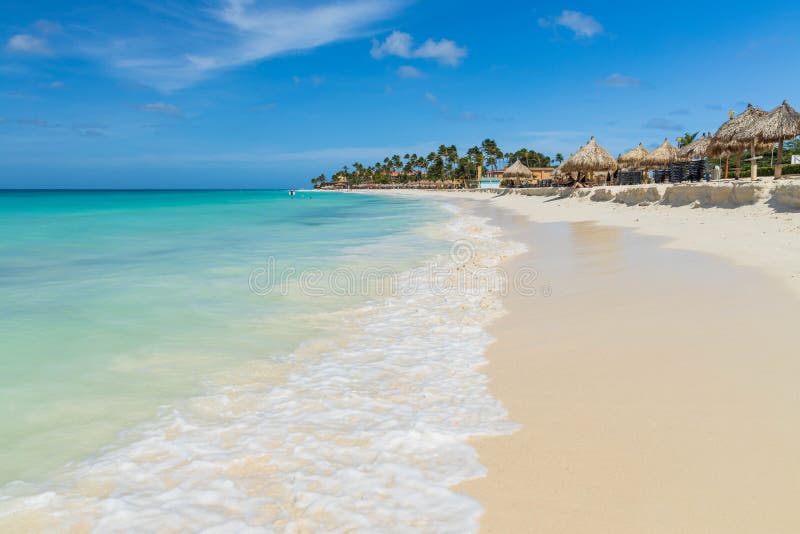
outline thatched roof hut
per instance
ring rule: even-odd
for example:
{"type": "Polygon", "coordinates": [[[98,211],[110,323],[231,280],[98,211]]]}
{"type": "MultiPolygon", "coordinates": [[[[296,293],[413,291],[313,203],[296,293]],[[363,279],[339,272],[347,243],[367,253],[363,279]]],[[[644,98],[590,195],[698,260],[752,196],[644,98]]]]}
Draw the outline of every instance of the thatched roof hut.
{"type": "MultiPolygon", "coordinates": [[[[762,145],[778,143],[778,156],[775,168],[775,177],[780,177],[782,172],[783,142],[800,135],[800,113],[796,112],[785,99],[782,104],[770,112],[755,120],[750,126],[734,135],[735,140],[752,145],[758,143],[762,145]]],[[[755,153],[755,147],[751,148],[755,153]]]]}
{"type": "Polygon", "coordinates": [[[747,145],[736,139],[737,134],[753,126],[758,119],[767,113],[749,103],[747,109],[743,112],[727,121],[721,126],[713,137],[707,152],[711,156],[727,156],[743,152],[747,145]]]}
{"type": "Polygon", "coordinates": [[[581,172],[612,171],[617,169],[617,163],[613,156],[605,149],[598,144],[593,136],[587,144],[582,147],[565,161],[560,165],[561,172],[581,172]]]}
{"type": "Polygon", "coordinates": [[[692,159],[702,159],[706,157],[712,139],[710,135],[704,133],[701,137],[696,139],[691,143],[677,150],[680,158],[691,160],[692,159]]]}
{"type": "Polygon", "coordinates": [[[503,174],[503,178],[520,179],[530,179],[533,175],[532,171],[518,160],[504,171],[503,174]]]}
{"type": "Polygon", "coordinates": [[[665,138],[664,142],[658,147],[648,154],[642,161],[642,166],[647,169],[654,169],[663,168],[676,161],[679,160],[678,151],[674,146],[670,144],[668,139],[665,138]]]}
{"type": "Polygon", "coordinates": [[[620,168],[631,169],[635,170],[638,168],[643,160],[649,153],[644,147],[641,142],[636,148],[618,157],[617,162],[620,168]]]}

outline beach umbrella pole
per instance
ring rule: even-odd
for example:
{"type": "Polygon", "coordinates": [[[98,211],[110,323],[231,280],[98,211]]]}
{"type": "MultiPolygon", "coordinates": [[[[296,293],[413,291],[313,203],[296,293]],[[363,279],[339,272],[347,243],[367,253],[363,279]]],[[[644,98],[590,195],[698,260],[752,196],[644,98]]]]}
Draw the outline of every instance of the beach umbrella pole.
{"type": "Polygon", "coordinates": [[[755,181],[757,177],[757,165],[756,148],[755,139],[751,143],[751,181],[755,181]]]}
{"type": "Polygon", "coordinates": [[[782,174],[782,169],[783,139],[778,142],[777,158],[777,162],[775,166],[774,173],[774,178],[780,178],[782,174]]]}

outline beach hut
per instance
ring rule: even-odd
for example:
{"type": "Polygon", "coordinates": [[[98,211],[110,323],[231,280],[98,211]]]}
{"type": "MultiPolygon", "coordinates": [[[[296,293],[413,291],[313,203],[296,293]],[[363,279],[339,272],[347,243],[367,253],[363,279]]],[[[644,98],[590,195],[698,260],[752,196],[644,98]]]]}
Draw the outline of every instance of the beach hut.
{"type": "Polygon", "coordinates": [[[711,142],[711,136],[707,134],[703,134],[700,138],[695,139],[692,143],[678,149],[679,158],[688,160],[697,159],[705,159],[711,142]]]}
{"type": "Polygon", "coordinates": [[[670,144],[668,139],[665,138],[664,142],[658,147],[649,153],[642,161],[642,167],[646,169],[654,169],[665,168],[679,159],[678,151],[674,146],[670,144]]]}
{"type": "Polygon", "coordinates": [[[618,157],[617,162],[621,169],[632,170],[638,170],[643,160],[649,153],[642,143],[641,143],[635,148],[618,157]]]}
{"type": "Polygon", "coordinates": [[[617,169],[617,163],[611,153],[597,143],[593,135],[589,142],[572,155],[558,167],[562,173],[570,173],[574,172],[581,173],[592,173],[600,171],[606,172],[610,172],[617,169]]]}
{"type": "Polygon", "coordinates": [[[756,178],[756,145],[764,146],[778,143],[777,163],[775,169],[774,177],[779,178],[782,172],[783,142],[800,135],[800,113],[796,112],[785,99],[782,104],[770,112],[755,119],[749,126],[745,126],[733,136],[733,140],[751,146],[751,178],[756,178]]]}
{"type": "Polygon", "coordinates": [[[533,172],[518,160],[503,171],[502,176],[504,180],[513,180],[520,184],[526,181],[530,181],[533,177],[533,172]]]}
{"type": "MultiPolygon", "coordinates": [[[[767,114],[751,104],[749,104],[745,111],[736,116],[731,118],[720,127],[713,137],[707,152],[709,156],[716,157],[724,157],[728,158],[732,155],[737,155],[739,160],[742,153],[744,151],[745,145],[735,139],[736,134],[752,126],[756,120],[767,114]]],[[[726,162],[725,177],[728,178],[728,166],[726,162]]],[[[737,162],[737,177],[739,174],[739,169],[740,165],[737,162]]]]}

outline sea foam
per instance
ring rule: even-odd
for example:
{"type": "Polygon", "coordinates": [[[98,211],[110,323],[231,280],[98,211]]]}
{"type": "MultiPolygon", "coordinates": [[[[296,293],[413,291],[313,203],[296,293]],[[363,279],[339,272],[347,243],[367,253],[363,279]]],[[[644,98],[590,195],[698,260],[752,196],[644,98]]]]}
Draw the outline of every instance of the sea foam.
{"type": "Polygon", "coordinates": [[[502,259],[520,251],[521,246],[503,241],[497,229],[478,218],[459,213],[439,232],[457,244],[449,258],[437,258],[437,280],[431,280],[428,266],[414,269],[399,276],[395,295],[373,300],[358,309],[327,316],[327,321],[336,321],[339,334],[331,340],[307,343],[287,358],[286,376],[264,380],[256,363],[236,379],[209,387],[209,392],[182,406],[165,407],[159,419],[136,430],[136,439],[67,468],[58,478],[38,485],[15,483],[0,490],[0,531],[36,531],[267,532],[467,532],[477,530],[481,504],[449,488],[460,481],[486,475],[468,438],[514,432],[516,425],[508,420],[505,409],[487,391],[487,377],[477,369],[485,362],[483,353],[492,339],[484,327],[503,313],[500,297],[506,283],[499,266],[502,259]],[[480,271],[480,284],[469,281],[480,271]]]}

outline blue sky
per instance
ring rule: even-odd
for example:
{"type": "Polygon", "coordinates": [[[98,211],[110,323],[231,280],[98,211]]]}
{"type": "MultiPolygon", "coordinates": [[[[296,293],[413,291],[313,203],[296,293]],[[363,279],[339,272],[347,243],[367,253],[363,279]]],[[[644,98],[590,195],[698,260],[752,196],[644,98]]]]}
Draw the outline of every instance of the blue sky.
{"type": "Polygon", "coordinates": [[[356,161],[372,163],[391,153],[426,153],[443,142],[464,150],[490,136],[506,151],[526,146],[551,155],[570,154],[593,135],[615,155],[641,142],[650,147],[687,131],[716,130],[730,109],[741,111],[748,101],[769,110],[785,99],[800,105],[800,4],[767,0],[756,4],[735,1],[684,3],[509,2],[366,0],[317,0],[309,2],[138,0],[108,2],[4,0],[0,6],[0,187],[286,187],[307,185],[309,178],[356,161]]]}

